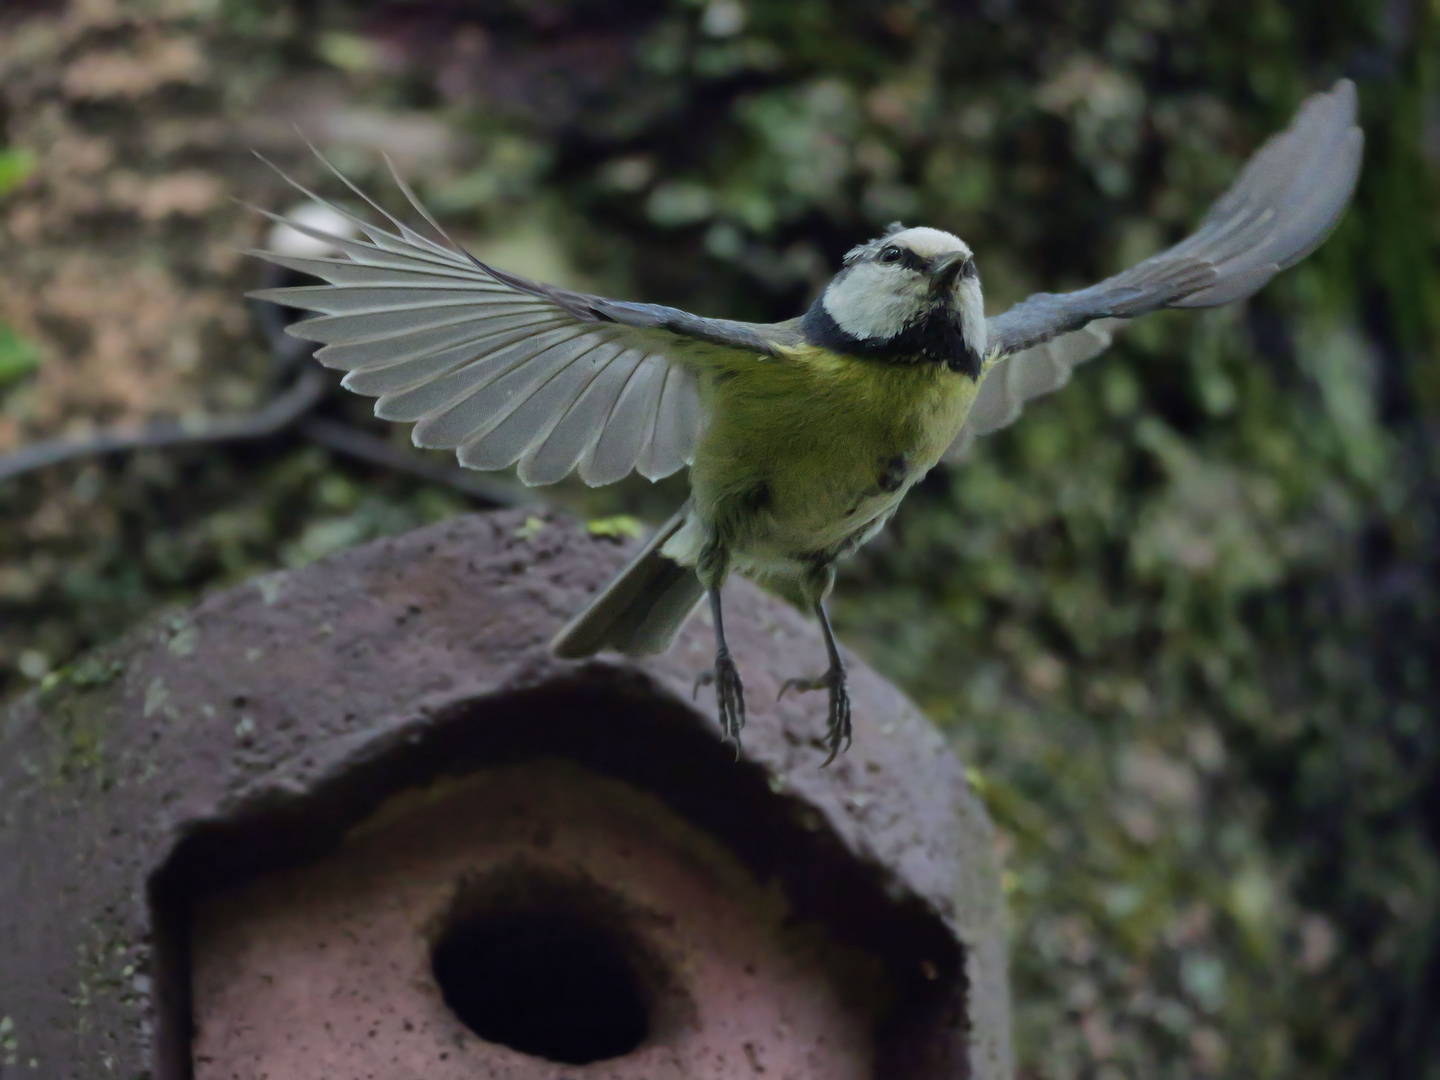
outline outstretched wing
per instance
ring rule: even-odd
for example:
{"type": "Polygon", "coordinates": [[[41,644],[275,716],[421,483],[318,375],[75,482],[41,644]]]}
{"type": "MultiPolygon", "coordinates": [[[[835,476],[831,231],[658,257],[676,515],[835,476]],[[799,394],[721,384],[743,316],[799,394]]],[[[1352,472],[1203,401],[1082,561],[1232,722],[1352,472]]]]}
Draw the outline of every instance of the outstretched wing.
{"type": "Polygon", "coordinates": [[[1115,331],[1124,325],[1123,319],[1099,319],[1080,329],[994,361],[984,376],[975,400],[959,434],[945,453],[944,460],[952,462],[963,459],[977,438],[1009,425],[1018,417],[1026,401],[1062,388],[1069,380],[1075,366],[1095,357],[1109,347],[1115,331]]]}
{"type": "Polygon", "coordinates": [[[1197,231],[1177,245],[1087,289],[1064,294],[1036,294],[987,322],[987,341],[991,363],[967,423],[945,456],[951,460],[964,454],[976,437],[1013,422],[1026,400],[1051,391],[1066,383],[1074,366],[1104,351],[1122,321],[1163,307],[1205,307],[1225,304],[1253,294],[1279,272],[1312,252],[1335,226],[1349,201],[1358,178],[1364,136],[1356,124],[1356,95],[1353,83],[1342,79],[1330,91],[1310,96],[1286,130],[1270,138],[1250,160],[1230,189],[1214,204],[1197,231]]]}
{"type": "Polygon", "coordinates": [[[445,243],[435,242],[387,213],[341,176],[341,180],[388,220],[394,231],[354,216],[284,177],[312,200],[351,221],[365,239],[338,236],[293,220],[284,223],[331,246],[345,258],[308,258],[266,251],[250,252],[278,265],[320,278],[329,284],[260,290],[249,295],[319,314],[287,328],[293,335],[324,344],[315,356],[325,365],[347,372],[342,386],[376,398],[376,416],[416,424],[411,437],[418,447],[454,449],[462,466],[496,470],[519,462],[518,475],[527,484],[555,483],[575,468],[588,485],[612,483],[634,470],[654,480],[689,464],[703,420],[696,374],[719,351],[769,355],[785,335],[783,328],[702,318],[676,309],[615,301],[547,286],[488,266],[452,242],[397,175],[396,184],[445,243]]]}

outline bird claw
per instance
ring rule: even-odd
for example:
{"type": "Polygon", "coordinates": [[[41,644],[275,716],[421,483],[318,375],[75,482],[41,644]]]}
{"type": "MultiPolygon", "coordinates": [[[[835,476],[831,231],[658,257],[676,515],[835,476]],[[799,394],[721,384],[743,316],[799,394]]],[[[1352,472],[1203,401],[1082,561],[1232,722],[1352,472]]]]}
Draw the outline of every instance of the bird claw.
{"type": "Polygon", "coordinates": [[[824,675],[813,677],[797,677],[788,679],[783,683],[777,696],[777,701],[781,700],[792,689],[801,693],[823,689],[828,689],[832,686],[834,679],[831,672],[827,671],[824,675]]]}
{"type": "Polygon", "coordinates": [[[740,736],[746,720],[743,686],[737,667],[728,652],[724,651],[717,654],[714,668],[703,672],[697,677],[693,692],[696,696],[701,686],[716,686],[718,713],[724,741],[734,744],[738,761],[741,746],[740,736]]]}
{"type": "Polygon", "coordinates": [[[821,767],[829,766],[841,752],[848,750],[852,740],[851,706],[845,669],[833,667],[820,676],[787,679],[781,686],[777,699],[782,698],[791,689],[802,692],[824,689],[829,689],[827,743],[830,752],[821,767]]]}

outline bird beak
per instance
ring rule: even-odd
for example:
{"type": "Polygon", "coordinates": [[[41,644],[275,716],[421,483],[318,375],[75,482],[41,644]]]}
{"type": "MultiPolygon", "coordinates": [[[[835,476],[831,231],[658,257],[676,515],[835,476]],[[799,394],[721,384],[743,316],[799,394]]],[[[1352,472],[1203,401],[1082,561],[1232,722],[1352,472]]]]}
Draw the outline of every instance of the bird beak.
{"type": "Polygon", "coordinates": [[[949,291],[958,277],[965,276],[966,265],[973,266],[968,256],[957,251],[938,256],[931,267],[932,289],[936,293],[949,291]]]}

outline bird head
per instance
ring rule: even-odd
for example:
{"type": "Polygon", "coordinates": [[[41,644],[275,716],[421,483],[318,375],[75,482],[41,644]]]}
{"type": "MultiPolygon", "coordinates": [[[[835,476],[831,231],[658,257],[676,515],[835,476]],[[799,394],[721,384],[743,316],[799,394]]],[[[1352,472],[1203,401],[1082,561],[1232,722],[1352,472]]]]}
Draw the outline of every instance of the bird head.
{"type": "Polygon", "coordinates": [[[905,228],[896,222],[880,237],[852,249],[806,319],[812,329],[823,330],[832,348],[897,362],[942,362],[977,377],[985,346],[985,326],[980,282],[970,248],[954,234],[927,227],[905,228]]]}

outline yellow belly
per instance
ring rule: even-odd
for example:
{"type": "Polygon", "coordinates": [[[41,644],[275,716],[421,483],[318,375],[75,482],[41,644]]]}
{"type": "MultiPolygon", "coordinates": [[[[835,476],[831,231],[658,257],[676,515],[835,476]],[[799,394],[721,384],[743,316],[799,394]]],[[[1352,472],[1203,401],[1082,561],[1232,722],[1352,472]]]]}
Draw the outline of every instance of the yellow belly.
{"type": "Polygon", "coordinates": [[[903,365],[853,358],[806,346],[779,360],[756,358],[705,380],[709,420],[690,475],[695,508],[743,563],[787,562],[835,549],[888,515],[910,487],[934,465],[961,428],[978,389],[976,382],[937,364],[903,365]]]}

